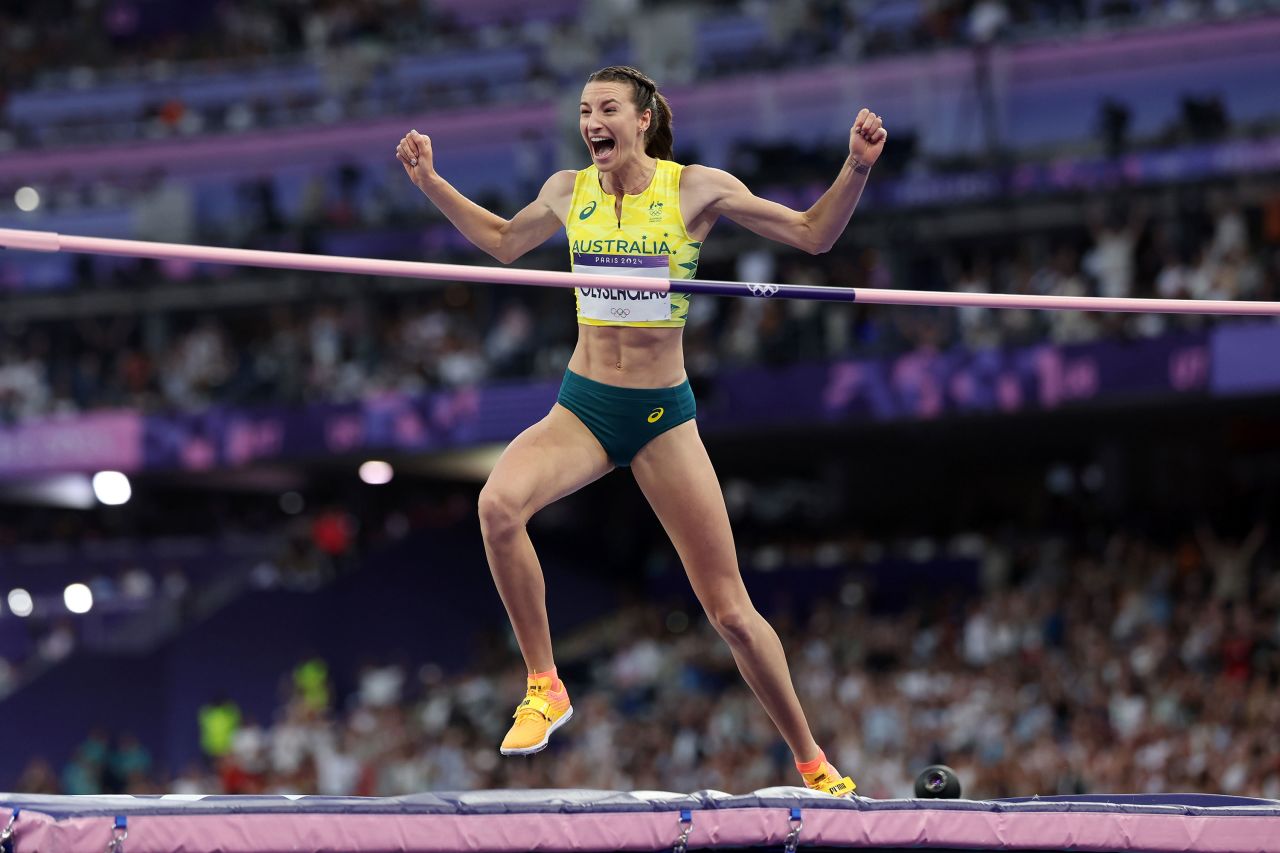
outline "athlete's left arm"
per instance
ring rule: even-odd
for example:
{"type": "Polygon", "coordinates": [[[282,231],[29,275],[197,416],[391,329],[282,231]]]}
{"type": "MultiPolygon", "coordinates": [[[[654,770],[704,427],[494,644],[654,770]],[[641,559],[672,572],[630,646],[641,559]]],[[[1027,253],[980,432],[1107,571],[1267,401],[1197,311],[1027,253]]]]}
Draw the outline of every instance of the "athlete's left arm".
{"type": "Polygon", "coordinates": [[[757,234],[815,254],[829,251],[848,223],[864,188],[870,169],[882,152],[887,136],[881,117],[865,108],[858,113],[850,132],[849,155],[834,183],[812,207],[805,211],[796,211],[781,204],[754,195],[741,180],[722,170],[694,166],[686,167],[684,178],[694,210],[690,220],[708,219],[712,222],[722,215],[757,234]]]}

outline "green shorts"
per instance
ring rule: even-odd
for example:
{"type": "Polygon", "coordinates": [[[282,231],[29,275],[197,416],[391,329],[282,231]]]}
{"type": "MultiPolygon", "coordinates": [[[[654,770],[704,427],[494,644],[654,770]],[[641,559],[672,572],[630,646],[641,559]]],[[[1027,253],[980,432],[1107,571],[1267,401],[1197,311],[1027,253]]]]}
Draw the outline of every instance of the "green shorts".
{"type": "Polygon", "coordinates": [[[695,417],[696,403],[688,380],[677,386],[660,388],[625,388],[600,383],[567,370],[558,395],[558,403],[574,414],[587,426],[616,466],[627,467],[640,449],[655,437],[695,417]]]}

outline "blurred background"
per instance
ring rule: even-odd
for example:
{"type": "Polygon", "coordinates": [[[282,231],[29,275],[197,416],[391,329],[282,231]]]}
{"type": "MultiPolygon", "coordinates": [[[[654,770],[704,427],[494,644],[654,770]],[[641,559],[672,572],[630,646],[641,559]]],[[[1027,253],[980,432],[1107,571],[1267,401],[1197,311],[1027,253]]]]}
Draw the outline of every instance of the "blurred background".
{"type": "MultiPolygon", "coordinates": [[[[579,713],[545,754],[501,761],[496,747],[523,692],[523,669],[485,563],[474,504],[500,448],[550,407],[575,336],[572,296],[563,291],[317,275],[100,257],[3,252],[0,256],[0,696],[0,788],[34,793],[309,793],[378,795],[505,786],[747,791],[797,781],[789,755],[694,601],[675,555],[625,471],[543,511],[530,526],[545,567],[558,662],[579,713]]],[[[892,135],[848,231],[829,254],[812,258],[719,224],[704,249],[700,276],[845,286],[1208,299],[1280,299],[1280,5],[1274,0],[606,0],[343,0],[49,0],[0,8],[0,228],[417,260],[486,263],[407,181],[392,148],[411,126],[433,136],[439,172],[479,202],[507,216],[529,202],[551,170],[586,166],[574,105],[586,74],[603,64],[633,63],[661,82],[674,107],[677,159],[730,169],[760,194],[804,208],[835,178],[858,107],[881,112],[892,135]]],[[[1280,798],[1280,325],[1273,320],[900,308],[696,298],[684,340],[703,432],[722,481],[749,590],[781,634],[818,741],[869,797],[909,795],[916,771],[939,760],[959,769],[968,796],[1201,791],[1280,798]]],[[[553,240],[520,264],[566,270],[564,240],[553,240]]]]}

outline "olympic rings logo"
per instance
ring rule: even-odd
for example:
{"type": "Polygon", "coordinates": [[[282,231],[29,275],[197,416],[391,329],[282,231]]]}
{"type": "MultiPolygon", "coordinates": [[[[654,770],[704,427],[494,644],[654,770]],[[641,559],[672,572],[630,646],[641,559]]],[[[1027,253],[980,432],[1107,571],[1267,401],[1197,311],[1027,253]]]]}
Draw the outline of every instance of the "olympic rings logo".
{"type": "Polygon", "coordinates": [[[756,296],[769,297],[777,293],[779,289],[778,285],[765,283],[766,284],[749,283],[748,288],[752,294],[756,296]]]}
{"type": "Polygon", "coordinates": [[[610,307],[610,312],[614,317],[625,318],[629,316],[631,312],[629,308],[610,307]]]}

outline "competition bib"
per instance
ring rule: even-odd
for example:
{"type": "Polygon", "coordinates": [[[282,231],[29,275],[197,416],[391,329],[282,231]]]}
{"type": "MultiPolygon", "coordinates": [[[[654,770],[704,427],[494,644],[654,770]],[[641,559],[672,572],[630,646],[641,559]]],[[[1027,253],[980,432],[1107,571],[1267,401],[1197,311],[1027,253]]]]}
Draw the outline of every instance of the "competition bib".
{"type": "MultiPolygon", "coordinates": [[[[627,322],[664,321],[671,319],[670,294],[637,290],[613,290],[580,286],[577,290],[579,314],[585,318],[602,321],[627,322]]],[[[669,279],[669,261],[667,255],[635,255],[574,253],[572,267],[573,272],[660,279],[669,279]]]]}

